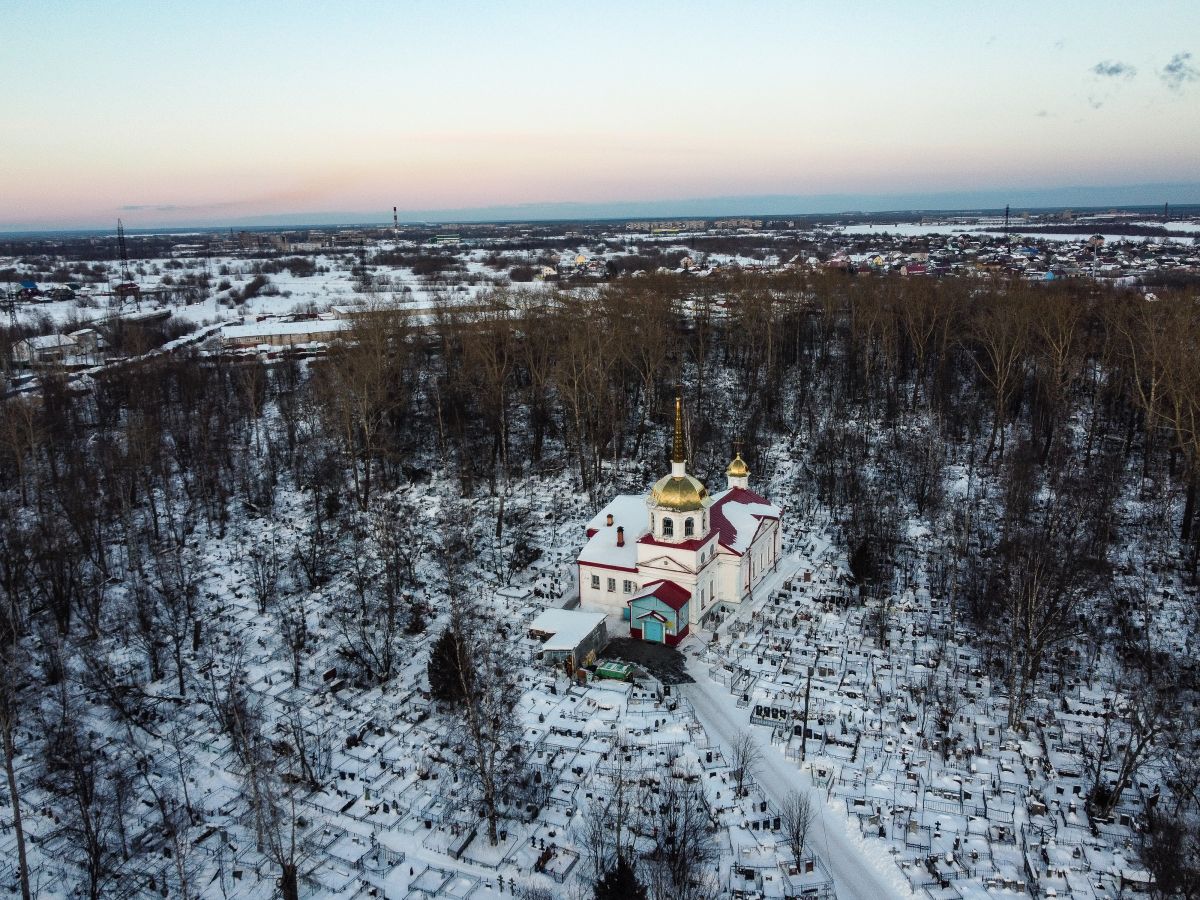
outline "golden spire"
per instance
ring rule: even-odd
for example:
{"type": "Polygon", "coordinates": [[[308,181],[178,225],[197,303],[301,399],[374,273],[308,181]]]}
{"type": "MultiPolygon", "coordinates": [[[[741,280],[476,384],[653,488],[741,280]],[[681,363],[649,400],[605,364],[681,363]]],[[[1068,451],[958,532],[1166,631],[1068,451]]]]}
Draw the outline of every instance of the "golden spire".
{"type": "Polygon", "coordinates": [[[675,511],[683,511],[702,510],[712,503],[706,489],[699,480],[687,474],[684,450],[684,432],[681,394],[677,394],[676,403],[671,472],[658,480],[652,488],[648,499],[651,505],[675,511]]]}
{"type": "Polygon", "coordinates": [[[685,463],[684,448],[683,426],[682,409],[682,400],[681,395],[677,394],[675,408],[675,418],[672,463],[685,463]]]}

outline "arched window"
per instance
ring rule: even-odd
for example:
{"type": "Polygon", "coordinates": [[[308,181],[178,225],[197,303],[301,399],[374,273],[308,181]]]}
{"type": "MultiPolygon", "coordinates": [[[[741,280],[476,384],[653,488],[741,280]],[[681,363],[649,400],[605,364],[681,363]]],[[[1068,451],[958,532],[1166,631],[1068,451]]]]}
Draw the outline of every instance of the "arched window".
{"type": "Polygon", "coordinates": [[[693,517],[689,517],[685,520],[684,527],[684,533],[685,537],[693,537],[695,530],[695,523],[693,517]]]}
{"type": "Polygon", "coordinates": [[[673,520],[669,517],[665,517],[662,521],[662,533],[664,537],[673,537],[674,531],[673,520]]]}

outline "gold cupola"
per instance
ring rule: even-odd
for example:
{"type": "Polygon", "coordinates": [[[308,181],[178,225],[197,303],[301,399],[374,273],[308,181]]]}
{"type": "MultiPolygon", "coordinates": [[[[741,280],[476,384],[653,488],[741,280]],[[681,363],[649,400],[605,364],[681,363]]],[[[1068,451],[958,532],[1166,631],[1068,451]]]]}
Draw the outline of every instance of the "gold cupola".
{"type": "Polygon", "coordinates": [[[748,466],[742,457],[739,451],[726,469],[727,476],[738,478],[747,478],[750,473],[748,466]]]}
{"type": "Polygon", "coordinates": [[[651,489],[649,500],[650,504],[659,508],[677,512],[696,511],[703,509],[711,503],[707,489],[700,481],[686,472],[686,462],[684,454],[682,410],[682,398],[676,397],[675,421],[671,473],[658,480],[651,489]]]}
{"type": "Polygon", "coordinates": [[[740,452],[740,440],[734,444],[738,448],[735,457],[726,469],[728,489],[740,488],[747,489],[750,471],[740,452]]]}

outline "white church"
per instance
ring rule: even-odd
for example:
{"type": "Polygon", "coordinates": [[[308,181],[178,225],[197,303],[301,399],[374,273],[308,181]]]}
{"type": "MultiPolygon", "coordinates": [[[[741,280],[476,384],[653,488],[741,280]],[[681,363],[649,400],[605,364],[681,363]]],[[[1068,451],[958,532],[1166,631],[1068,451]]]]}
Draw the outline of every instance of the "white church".
{"type": "Polygon", "coordinates": [[[748,488],[750,472],[739,451],[726,470],[728,488],[712,496],[700,481],[687,473],[683,449],[682,402],[677,398],[671,473],[655,482],[648,495],[618,495],[587,526],[587,541],[577,560],[581,608],[619,614],[629,622],[633,637],[674,645],[686,637],[692,624],[699,624],[718,610],[729,611],[751,596],[764,577],[776,567],[781,551],[781,509],[748,488]]]}

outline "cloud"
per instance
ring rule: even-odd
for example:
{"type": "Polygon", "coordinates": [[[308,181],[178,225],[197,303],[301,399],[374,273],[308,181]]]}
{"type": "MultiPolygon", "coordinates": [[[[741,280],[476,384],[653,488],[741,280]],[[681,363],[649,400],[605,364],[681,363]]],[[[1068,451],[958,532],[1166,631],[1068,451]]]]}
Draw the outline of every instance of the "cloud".
{"type": "Polygon", "coordinates": [[[154,212],[184,212],[231,208],[240,205],[235,202],[220,202],[218,203],[189,205],[171,204],[128,204],[117,207],[118,211],[129,212],[149,211],[154,212]]]}
{"type": "Polygon", "coordinates": [[[1113,78],[1121,78],[1130,79],[1136,75],[1136,68],[1129,64],[1117,61],[1101,61],[1091,68],[1091,72],[1100,77],[1113,78]]]}
{"type": "Polygon", "coordinates": [[[1174,55],[1159,74],[1162,79],[1169,89],[1176,91],[1180,91],[1184,84],[1200,80],[1200,72],[1189,63],[1192,53],[1182,52],[1174,55]]]}

